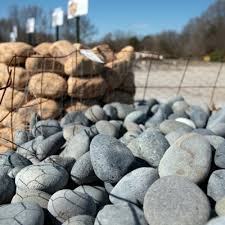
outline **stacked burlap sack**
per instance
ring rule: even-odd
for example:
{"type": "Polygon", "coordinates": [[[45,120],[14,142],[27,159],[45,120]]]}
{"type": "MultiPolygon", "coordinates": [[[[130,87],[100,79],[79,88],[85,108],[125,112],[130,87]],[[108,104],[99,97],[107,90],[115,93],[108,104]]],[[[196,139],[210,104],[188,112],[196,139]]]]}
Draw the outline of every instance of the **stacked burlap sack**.
{"type": "Polygon", "coordinates": [[[117,101],[127,103],[132,103],[135,91],[134,80],[134,76],[131,70],[131,62],[134,56],[134,51],[133,47],[129,46],[116,53],[111,50],[109,46],[105,44],[94,47],[92,50],[104,63],[100,63],[94,62],[80,53],[80,49],[87,48],[77,43],[73,44],[65,40],[52,43],[43,43],[33,48],[33,47],[25,43],[4,43],[0,44],[0,88],[0,98],[4,95],[0,107],[0,149],[15,147],[10,141],[13,141],[14,131],[27,129],[31,119],[32,115],[36,114],[44,119],[53,118],[57,118],[63,113],[87,109],[89,107],[96,104],[108,103],[117,101]],[[11,76],[8,74],[9,69],[11,76]]]}

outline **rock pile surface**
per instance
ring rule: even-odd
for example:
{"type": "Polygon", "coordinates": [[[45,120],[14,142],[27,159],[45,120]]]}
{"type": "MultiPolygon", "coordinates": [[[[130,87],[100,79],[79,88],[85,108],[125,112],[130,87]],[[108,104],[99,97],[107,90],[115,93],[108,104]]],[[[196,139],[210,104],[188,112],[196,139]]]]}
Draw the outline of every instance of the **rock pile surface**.
{"type": "Polygon", "coordinates": [[[180,96],[171,99],[165,103],[161,103],[154,99],[144,102],[137,102],[133,105],[115,102],[103,106],[95,105],[83,111],[67,113],[61,120],[39,118],[35,121],[30,121],[30,130],[21,130],[16,132],[16,151],[9,149],[0,154],[0,225],[14,224],[31,225],[224,225],[225,215],[225,108],[212,112],[206,105],[196,106],[189,104],[180,96]]]}

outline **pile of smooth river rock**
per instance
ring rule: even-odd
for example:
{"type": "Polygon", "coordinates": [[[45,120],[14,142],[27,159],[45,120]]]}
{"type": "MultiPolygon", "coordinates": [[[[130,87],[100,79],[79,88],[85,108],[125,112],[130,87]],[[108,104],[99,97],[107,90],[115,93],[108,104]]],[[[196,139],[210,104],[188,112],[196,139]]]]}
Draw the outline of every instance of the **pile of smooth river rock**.
{"type": "Polygon", "coordinates": [[[115,102],[109,104],[92,106],[86,110],[68,113],[60,120],[49,119],[44,121],[37,115],[32,116],[29,131],[21,130],[16,132],[15,139],[16,151],[9,149],[0,155],[0,225],[148,225],[225,225],[225,107],[213,112],[207,105],[190,105],[180,96],[176,96],[165,103],[161,103],[154,99],[143,102],[136,102],[132,105],[115,102]]]}

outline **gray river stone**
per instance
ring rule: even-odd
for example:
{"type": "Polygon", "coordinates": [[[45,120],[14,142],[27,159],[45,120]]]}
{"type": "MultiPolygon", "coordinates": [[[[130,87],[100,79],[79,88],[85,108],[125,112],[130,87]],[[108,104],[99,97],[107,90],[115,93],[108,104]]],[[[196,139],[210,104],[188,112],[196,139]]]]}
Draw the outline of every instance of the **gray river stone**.
{"type": "Polygon", "coordinates": [[[48,194],[44,192],[39,190],[25,189],[21,189],[17,188],[16,193],[12,199],[12,203],[26,202],[35,203],[39,205],[41,207],[45,209],[47,209],[48,202],[51,196],[51,195],[48,194]]]}
{"type": "Polygon", "coordinates": [[[97,208],[101,208],[109,202],[109,199],[108,194],[105,188],[100,186],[93,186],[83,185],[78,187],[73,191],[76,191],[82,193],[88,194],[93,200],[95,203],[97,207],[97,208]]]}
{"type": "Polygon", "coordinates": [[[152,168],[143,167],[138,169],[137,169],[127,174],[117,183],[113,189],[110,194],[110,201],[114,204],[126,204],[128,203],[139,204],[143,205],[144,199],[144,197],[149,187],[159,178],[157,170],[152,168]]]}
{"type": "Polygon", "coordinates": [[[219,136],[213,135],[207,135],[205,136],[204,136],[209,142],[214,149],[215,150],[217,150],[219,148],[220,144],[222,144],[225,140],[225,139],[219,136]]]}
{"type": "Polygon", "coordinates": [[[126,116],[126,117],[124,121],[124,123],[131,122],[135,123],[140,124],[144,123],[146,119],[146,114],[141,111],[134,111],[130,113],[126,116]]]}
{"type": "Polygon", "coordinates": [[[78,159],[75,163],[71,171],[71,177],[73,181],[77,184],[81,185],[82,184],[86,184],[91,183],[99,179],[95,176],[94,170],[91,162],[90,153],[91,152],[87,152],[78,159]]]}
{"type": "Polygon", "coordinates": [[[223,123],[225,123],[225,108],[223,108],[218,111],[214,111],[211,116],[210,116],[207,124],[207,128],[210,129],[214,127],[218,124],[223,123]]]}
{"type": "Polygon", "coordinates": [[[134,205],[132,204],[128,204],[130,205],[106,205],[97,215],[94,225],[147,225],[147,223],[144,216],[143,211],[134,205]]]}
{"type": "Polygon", "coordinates": [[[127,171],[129,167],[132,163],[134,161],[134,157],[130,150],[123,144],[120,141],[113,137],[105,135],[98,135],[96,136],[95,136],[91,143],[90,148],[90,152],[91,160],[95,173],[99,179],[100,179],[105,182],[114,183],[119,181],[124,175],[127,171]]]}
{"type": "Polygon", "coordinates": [[[87,194],[82,193],[75,191],[67,189],[65,189],[57,192],[52,195],[48,203],[48,211],[59,221],[63,223],[64,222],[70,218],[79,215],[86,215],[95,216],[96,212],[96,205],[91,197],[87,194]]]}
{"type": "Polygon", "coordinates": [[[215,170],[211,175],[208,181],[207,191],[207,195],[211,197],[211,198],[217,202],[218,201],[225,197],[225,169],[220,169],[222,170],[215,170]]]}
{"type": "Polygon", "coordinates": [[[74,123],[75,124],[80,124],[86,126],[90,125],[88,120],[85,116],[83,112],[79,111],[78,112],[74,112],[68,113],[61,119],[60,123],[61,127],[65,127],[68,124],[74,123]]]}
{"type": "Polygon", "coordinates": [[[172,109],[175,114],[184,113],[189,107],[189,105],[184,101],[177,101],[172,105],[172,109]]]}
{"type": "Polygon", "coordinates": [[[221,217],[218,217],[213,219],[209,221],[206,225],[224,225],[225,223],[225,216],[221,217]]]}
{"type": "Polygon", "coordinates": [[[65,221],[62,225],[94,225],[95,218],[91,216],[85,215],[77,215],[79,216],[72,217],[65,221]]]}
{"type": "Polygon", "coordinates": [[[215,164],[220,168],[221,168],[225,169],[225,141],[223,141],[219,146],[216,151],[214,159],[215,164]]]}
{"type": "Polygon", "coordinates": [[[70,157],[75,159],[76,160],[77,160],[84,154],[89,151],[90,142],[90,138],[86,132],[84,131],[81,132],[77,134],[78,135],[72,137],[68,142],[66,147],[60,154],[61,157],[70,157]]]}
{"type": "Polygon", "coordinates": [[[112,120],[116,120],[117,118],[117,112],[116,108],[109,104],[105,104],[107,105],[104,105],[103,109],[108,118],[112,120]]]}
{"type": "Polygon", "coordinates": [[[11,200],[14,194],[15,190],[15,184],[13,179],[8,176],[8,175],[4,173],[5,172],[0,170],[0,205],[3,204],[9,203],[11,200]]]}
{"type": "Polygon", "coordinates": [[[49,119],[47,120],[42,120],[37,122],[34,126],[32,130],[32,133],[34,137],[40,136],[44,136],[45,138],[55,134],[56,133],[60,132],[62,129],[59,122],[56,120],[49,119]]]}
{"type": "Polygon", "coordinates": [[[84,113],[87,118],[92,122],[95,123],[101,120],[106,120],[107,118],[107,117],[103,109],[98,105],[95,105],[90,107],[84,112],[86,113],[84,113]]]}
{"type": "Polygon", "coordinates": [[[199,183],[203,181],[207,176],[211,167],[212,153],[211,147],[207,140],[203,136],[193,133],[184,135],[176,141],[166,152],[162,158],[159,165],[159,173],[160,177],[172,175],[183,176],[188,178],[195,183],[199,183]]]}
{"type": "Polygon", "coordinates": [[[44,164],[42,165],[32,165],[25,168],[20,171],[17,175],[15,181],[17,187],[23,189],[31,189],[40,190],[51,194],[63,188],[67,185],[69,176],[67,172],[63,167],[50,164],[44,164]]]}
{"type": "Polygon", "coordinates": [[[128,147],[136,157],[138,157],[144,160],[150,164],[148,165],[154,166],[152,167],[157,167],[166,150],[169,148],[169,144],[165,137],[161,133],[157,132],[153,132],[147,131],[149,132],[144,132],[137,138],[131,141],[128,145],[128,147]]]}
{"type": "Polygon", "coordinates": [[[124,120],[127,115],[135,110],[133,106],[131,105],[121,103],[115,102],[117,103],[111,103],[111,104],[115,109],[116,107],[117,112],[117,115],[118,119],[124,120]]]}
{"type": "Polygon", "coordinates": [[[148,190],[145,196],[144,201],[144,213],[145,217],[149,224],[166,225],[201,225],[205,224],[208,220],[210,215],[211,208],[207,197],[201,189],[196,185],[187,179],[182,177],[176,176],[170,176],[159,179],[155,182],[148,190]]]}
{"type": "Polygon", "coordinates": [[[19,146],[33,139],[33,135],[29,132],[27,131],[17,130],[15,133],[14,140],[15,144],[19,146]]]}
{"type": "Polygon", "coordinates": [[[39,205],[32,203],[27,202],[23,202],[21,203],[16,203],[4,205],[0,206],[0,225],[44,225],[44,213],[42,209],[39,205]]]}
{"type": "Polygon", "coordinates": [[[225,137],[225,123],[219,123],[213,126],[214,127],[209,128],[214,134],[222,137],[225,137]]]}
{"type": "Polygon", "coordinates": [[[103,134],[115,137],[119,136],[118,135],[118,131],[116,127],[111,123],[109,121],[101,120],[102,121],[98,121],[95,125],[99,134],[103,134]]]}

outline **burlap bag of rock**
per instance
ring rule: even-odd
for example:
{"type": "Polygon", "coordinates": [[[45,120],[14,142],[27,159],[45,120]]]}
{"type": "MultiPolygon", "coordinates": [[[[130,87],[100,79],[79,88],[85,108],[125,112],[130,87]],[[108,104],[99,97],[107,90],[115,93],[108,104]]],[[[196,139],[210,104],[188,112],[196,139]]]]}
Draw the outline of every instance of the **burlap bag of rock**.
{"type": "Polygon", "coordinates": [[[96,46],[92,49],[98,56],[99,54],[100,58],[102,56],[105,63],[109,62],[113,62],[111,61],[115,60],[115,56],[113,51],[112,50],[109,46],[108,44],[104,44],[96,46]]]}
{"type": "Polygon", "coordinates": [[[4,146],[6,148],[1,148],[2,150],[3,151],[7,149],[8,148],[12,149],[16,147],[12,142],[13,142],[14,138],[14,132],[13,130],[13,134],[12,136],[12,132],[11,128],[1,128],[0,131],[0,146],[4,146]]]}
{"type": "Polygon", "coordinates": [[[66,93],[67,89],[67,83],[60,75],[53,73],[38,73],[40,74],[36,74],[30,79],[29,86],[29,91],[33,96],[38,97],[42,97],[51,98],[53,99],[58,98],[62,96],[66,93]]]}
{"type": "MultiPolygon", "coordinates": [[[[10,88],[7,88],[1,104],[4,107],[8,110],[11,111],[19,108],[25,103],[29,100],[29,95],[25,95],[24,92],[18,91],[14,89],[10,88]]],[[[4,90],[1,90],[0,93],[0,98],[3,94],[4,90]]]]}
{"type": "Polygon", "coordinates": [[[76,50],[84,49],[88,48],[83,45],[84,44],[78,43],[74,43],[73,46],[74,46],[76,50]]]}
{"type": "Polygon", "coordinates": [[[35,99],[30,101],[21,107],[18,111],[18,112],[23,118],[24,122],[28,122],[29,124],[32,115],[35,113],[39,115],[42,119],[46,119],[53,118],[51,119],[57,118],[60,114],[61,112],[58,103],[53,100],[48,99],[44,98],[37,98],[35,99]]]}
{"type": "Polygon", "coordinates": [[[52,45],[52,43],[51,43],[46,42],[42,43],[38,45],[34,48],[34,51],[38,54],[44,56],[51,56],[50,51],[50,49],[52,45]]]}
{"type": "Polygon", "coordinates": [[[77,52],[77,53],[70,57],[65,63],[65,68],[64,66],[65,71],[65,75],[66,74],[70,76],[78,77],[82,76],[93,75],[101,73],[104,65],[101,63],[94,62],[77,52]]]}
{"type": "Polygon", "coordinates": [[[56,57],[58,61],[64,64],[66,60],[67,60],[71,53],[75,52],[76,50],[75,46],[73,46],[73,44],[68,41],[64,40],[62,40],[53,43],[49,50],[51,55],[51,56],[56,57]]]}
{"type": "Polygon", "coordinates": [[[132,60],[134,58],[135,54],[134,48],[132,46],[128,46],[124,48],[122,50],[116,54],[116,58],[119,60],[132,60]]]}
{"type": "Polygon", "coordinates": [[[114,92],[107,92],[103,99],[104,104],[105,103],[118,102],[129,104],[133,104],[134,100],[133,94],[132,94],[125,92],[117,90],[112,91],[114,92]]]}
{"type": "Polygon", "coordinates": [[[77,100],[73,100],[72,102],[68,102],[65,104],[65,108],[64,108],[67,113],[78,111],[83,111],[94,105],[99,104],[100,103],[96,100],[81,100],[83,101],[77,100]]]}
{"type": "Polygon", "coordinates": [[[100,76],[95,76],[97,77],[89,78],[81,78],[69,77],[68,81],[68,95],[75,98],[86,99],[91,99],[99,97],[104,95],[106,91],[107,87],[105,80],[100,76]]]}
{"type": "Polygon", "coordinates": [[[4,120],[6,120],[6,118],[10,115],[10,111],[9,111],[6,109],[1,105],[0,106],[0,128],[3,128],[4,126],[4,120]]]}
{"type": "Polygon", "coordinates": [[[64,74],[64,68],[63,64],[62,64],[54,58],[46,58],[42,56],[38,55],[32,55],[31,57],[27,58],[25,65],[26,69],[32,74],[44,72],[50,72],[60,74],[64,74]]]}
{"type": "Polygon", "coordinates": [[[112,62],[106,64],[104,68],[104,78],[106,81],[109,88],[109,90],[113,90],[117,88],[121,85],[125,78],[128,74],[130,69],[129,64],[130,66],[130,62],[126,60],[116,60],[112,62]]]}
{"type": "MultiPolygon", "coordinates": [[[[17,90],[24,90],[24,89],[27,85],[29,81],[30,77],[30,75],[24,68],[20,67],[9,67],[9,70],[12,71],[11,74],[11,87],[13,87],[17,90]]],[[[8,72],[7,66],[6,65],[1,63],[0,66],[0,79],[1,87],[5,87],[6,86],[8,81],[9,81],[10,76],[8,72]]]]}
{"type": "Polygon", "coordinates": [[[123,83],[119,86],[118,90],[129,93],[133,95],[135,95],[136,88],[135,87],[134,74],[133,72],[129,72],[123,81],[123,83]]]}
{"type": "Polygon", "coordinates": [[[7,152],[10,148],[3,145],[0,145],[0,154],[3,153],[7,152]]]}
{"type": "Polygon", "coordinates": [[[4,43],[0,44],[0,63],[4,63],[8,65],[11,62],[11,65],[16,65],[25,63],[26,57],[27,57],[34,53],[33,48],[31,45],[21,42],[11,42],[7,43],[4,43]],[[11,61],[13,57],[14,56],[16,55],[19,56],[25,56],[23,57],[18,57],[12,61],[11,61]]]}

